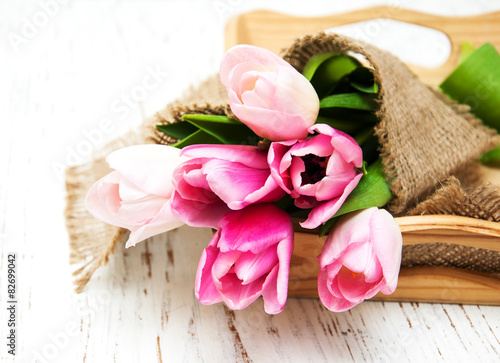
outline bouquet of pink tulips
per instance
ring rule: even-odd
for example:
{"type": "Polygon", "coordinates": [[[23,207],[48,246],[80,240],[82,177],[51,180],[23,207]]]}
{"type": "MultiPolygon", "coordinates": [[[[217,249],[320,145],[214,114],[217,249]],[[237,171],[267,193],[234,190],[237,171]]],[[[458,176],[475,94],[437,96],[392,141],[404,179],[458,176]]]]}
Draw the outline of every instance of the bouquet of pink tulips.
{"type": "Polygon", "coordinates": [[[157,127],[179,141],[173,145],[137,145],[113,152],[105,159],[114,171],[97,182],[88,192],[86,204],[91,214],[105,222],[131,230],[126,247],[182,225],[213,228],[216,232],[200,258],[195,284],[195,294],[202,304],[211,304],[223,301],[232,309],[243,309],[262,295],[267,313],[276,314],[283,310],[287,297],[289,269],[294,243],[293,218],[297,218],[302,228],[329,235],[319,257],[318,293],[323,304],[332,311],[347,310],[378,293],[391,294],[396,288],[401,260],[402,238],[398,225],[387,211],[378,209],[390,201],[391,195],[378,156],[377,141],[373,133],[378,88],[369,69],[353,57],[329,53],[312,57],[302,74],[281,58],[262,48],[241,44],[229,50],[223,59],[220,70],[220,80],[227,90],[233,117],[206,115],[185,115],[184,121],[157,127]]]}

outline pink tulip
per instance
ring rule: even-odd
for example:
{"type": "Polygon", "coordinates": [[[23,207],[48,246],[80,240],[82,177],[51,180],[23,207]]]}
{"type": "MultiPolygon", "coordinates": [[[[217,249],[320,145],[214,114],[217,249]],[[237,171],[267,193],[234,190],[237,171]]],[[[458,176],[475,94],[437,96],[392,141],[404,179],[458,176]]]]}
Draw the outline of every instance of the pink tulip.
{"type": "Polygon", "coordinates": [[[373,298],[379,291],[385,294],[392,294],[396,289],[401,260],[402,246],[402,236],[398,224],[387,211],[374,207],[341,217],[328,236],[322,252],[318,259],[320,266],[320,271],[318,279],[318,290],[321,301],[331,311],[338,312],[347,310],[367,299],[373,298]]]}
{"type": "Polygon", "coordinates": [[[150,237],[181,226],[183,223],[172,210],[170,197],[174,189],[171,181],[174,168],[181,162],[188,159],[180,156],[180,150],[173,147],[160,145],[138,145],[121,149],[111,153],[106,158],[106,162],[115,170],[95,183],[88,192],[86,199],[86,209],[95,217],[109,224],[128,229],[132,231],[125,247],[133,246],[137,243],[150,237]]]}
{"type": "Polygon", "coordinates": [[[259,47],[248,45],[237,45],[227,51],[222,61],[220,69],[220,80],[228,91],[231,110],[236,116],[259,136],[274,141],[305,138],[308,134],[307,129],[315,123],[319,110],[319,99],[311,83],[288,63],[270,51],[259,47]]]}
{"type": "Polygon", "coordinates": [[[308,139],[273,142],[269,150],[268,159],[272,175],[283,190],[290,194],[296,206],[305,209],[312,209],[308,216],[307,220],[301,223],[303,228],[313,229],[330,219],[339,209],[347,197],[357,185],[362,176],[362,172],[358,170],[362,165],[362,150],[352,137],[325,124],[317,124],[309,128],[309,133],[318,133],[308,139]]]}
{"type": "Polygon", "coordinates": [[[260,204],[249,206],[241,210],[228,212],[220,221],[218,229],[207,248],[203,251],[197,271],[195,285],[195,295],[202,304],[212,304],[223,301],[232,309],[237,310],[245,308],[262,295],[264,299],[265,311],[270,314],[277,314],[283,310],[287,297],[289,269],[290,260],[293,248],[293,228],[289,215],[272,204],[260,204]]]}
{"type": "Polygon", "coordinates": [[[238,210],[255,203],[273,202],[282,198],[285,194],[272,177],[267,162],[267,153],[254,146],[244,145],[193,145],[183,149],[181,154],[194,158],[182,164],[174,171],[173,182],[176,189],[172,197],[172,206],[181,219],[187,224],[192,226],[217,228],[220,218],[230,210],[238,210]]]}

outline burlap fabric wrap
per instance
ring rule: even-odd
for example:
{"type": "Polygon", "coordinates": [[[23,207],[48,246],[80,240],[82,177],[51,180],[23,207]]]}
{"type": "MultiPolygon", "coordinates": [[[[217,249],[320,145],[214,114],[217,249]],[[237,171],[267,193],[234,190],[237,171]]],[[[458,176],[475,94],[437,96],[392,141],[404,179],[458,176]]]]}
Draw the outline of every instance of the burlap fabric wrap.
{"type": "MultiPolygon", "coordinates": [[[[373,69],[374,75],[379,87],[379,123],[376,130],[381,146],[381,154],[394,198],[387,208],[395,216],[421,214],[453,214],[496,221],[500,220],[500,198],[492,187],[481,185],[470,163],[499,142],[498,136],[470,114],[467,106],[455,104],[442,95],[426,86],[400,61],[390,54],[368,44],[338,35],[322,33],[297,40],[289,49],[284,50],[283,57],[300,72],[310,57],[317,53],[332,52],[362,55],[373,69]],[[465,169],[467,178],[460,180],[459,176],[465,169]]],[[[184,113],[218,114],[232,116],[228,103],[227,94],[216,75],[190,91],[184,98],[169,105],[145,123],[141,137],[135,136],[110,147],[90,164],[68,169],[67,176],[68,203],[67,208],[67,222],[71,240],[72,261],[82,266],[75,272],[77,290],[81,290],[98,267],[105,262],[117,243],[123,240],[127,232],[89,217],[83,206],[85,193],[94,182],[109,171],[104,168],[102,157],[110,149],[141,142],[167,144],[174,141],[156,129],[155,125],[179,121],[184,113]]],[[[489,272],[500,272],[500,254],[495,252],[445,244],[404,246],[402,266],[427,265],[443,265],[489,272]]]]}

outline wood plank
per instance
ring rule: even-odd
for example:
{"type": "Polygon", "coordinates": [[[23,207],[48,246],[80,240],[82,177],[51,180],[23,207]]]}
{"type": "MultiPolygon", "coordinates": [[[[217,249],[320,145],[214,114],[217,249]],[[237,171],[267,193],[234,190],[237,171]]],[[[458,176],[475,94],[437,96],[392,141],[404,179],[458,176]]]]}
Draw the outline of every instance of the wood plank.
{"type": "Polygon", "coordinates": [[[260,46],[279,54],[282,49],[290,46],[295,39],[307,34],[313,34],[333,27],[381,18],[403,21],[435,29],[443,32],[449,37],[451,44],[451,53],[449,58],[442,66],[432,69],[410,65],[409,66],[423,81],[431,85],[438,85],[458,64],[461,42],[471,42],[474,46],[478,46],[488,41],[500,50],[500,12],[494,12],[477,16],[455,17],[439,16],[396,7],[384,6],[378,6],[345,13],[314,17],[299,17],[268,11],[256,11],[245,13],[231,19],[226,26],[226,36],[225,49],[237,44],[250,44],[260,46]]]}
{"type": "MultiPolygon", "coordinates": [[[[401,269],[397,289],[392,295],[377,294],[372,300],[377,301],[416,302],[429,302],[438,303],[500,305],[500,275],[482,273],[446,267],[417,267],[401,269]]],[[[289,294],[293,297],[310,298],[318,298],[317,287],[317,275],[306,278],[290,278],[289,294]]]]}

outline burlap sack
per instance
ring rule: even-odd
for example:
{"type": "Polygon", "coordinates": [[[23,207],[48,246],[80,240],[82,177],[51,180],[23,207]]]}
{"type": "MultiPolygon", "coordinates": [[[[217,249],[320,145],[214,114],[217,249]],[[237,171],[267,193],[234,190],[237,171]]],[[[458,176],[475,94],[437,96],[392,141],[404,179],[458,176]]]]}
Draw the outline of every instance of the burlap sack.
{"type": "MultiPolygon", "coordinates": [[[[321,33],[297,40],[290,48],[284,51],[284,58],[300,72],[311,56],[325,52],[362,55],[373,69],[376,81],[379,85],[378,99],[380,106],[377,115],[380,121],[376,128],[376,133],[382,146],[381,155],[394,198],[388,208],[393,215],[436,213],[458,214],[497,221],[500,199],[490,188],[482,186],[483,193],[476,191],[469,193],[457,183],[454,188],[442,188],[434,197],[422,203],[436,188],[437,183],[466,168],[470,163],[499,142],[496,132],[483,126],[480,121],[467,112],[469,107],[455,104],[439,93],[426,86],[400,61],[390,54],[368,44],[338,35],[321,33]],[[483,198],[475,198],[484,193],[488,195],[488,208],[482,208],[483,198]],[[462,203],[457,204],[453,192],[462,195],[462,203]]],[[[68,171],[68,207],[68,228],[71,234],[74,261],[86,261],[85,267],[77,272],[77,285],[80,290],[98,266],[105,261],[122,232],[115,228],[113,240],[105,233],[101,222],[87,219],[84,229],[72,212],[81,201],[75,194],[84,194],[91,184],[88,176],[81,176],[79,168],[68,171]],[[90,235],[95,242],[95,236],[103,236],[103,240],[94,247],[79,248],[90,235]]],[[[180,100],[168,106],[144,124],[144,141],[169,145],[173,140],[157,130],[156,125],[179,121],[184,113],[219,114],[231,115],[226,92],[216,76],[207,80],[180,100]]],[[[441,260],[434,259],[430,261],[420,258],[422,254],[428,255],[428,251],[418,252],[406,250],[403,254],[403,262],[408,266],[420,264],[423,259],[426,265],[443,264],[441,260]],[[407,257],[416,253],[417,257],[407,257]]],[[[486,269],[469,264],[464,267],[486,270],[493,266],[498,270],[498,264],[489,263],[486,269]]],[[[87,165],[83,170],[94,169],[94,165],[87,165]]],[[[491,257],[498,262],[498,254],[491,257]]],[[[469,255],[475,251],[467,250],[469,255]]]]}

